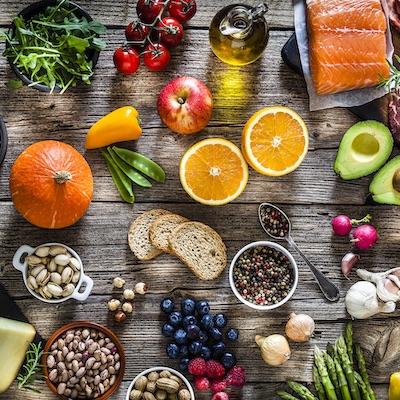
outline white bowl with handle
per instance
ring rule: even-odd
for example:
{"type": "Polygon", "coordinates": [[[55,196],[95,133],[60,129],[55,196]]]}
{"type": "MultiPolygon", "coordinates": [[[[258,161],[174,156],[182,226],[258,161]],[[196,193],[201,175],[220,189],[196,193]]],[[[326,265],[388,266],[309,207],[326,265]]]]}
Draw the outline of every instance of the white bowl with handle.
{"type": "Polygon", "coordinates": [[[71,248],[61,243],[51,242],[53,243],[45,243],[34,248],[28,245],[23,245],[18,248],[13,257],[13,266],[22,273],[24,282],[26,287],[31,294],[38,299],[44,302],[51,303],[60,303],[70,299],[75,299],[79,301],[83,301],[87,299],[93,287],[93,281],[91,278],[84,274],[82,261],[78,254],[71,248]],[[28,274],[29,267],[26,257],[30,255],[34,255],[37,249],[44,247],[51,247],[54,246],[61,246],[65,248],[70,255],[78,261],[77,267],[80,272],[79,280],[73,284],[75,287],[71,294],[58,298],[47,298],[38,293],[29,286],[28,282],[29,272],[28,274]],[[83,291],[79,291],[82,285],[84,285],[83,291]]]}

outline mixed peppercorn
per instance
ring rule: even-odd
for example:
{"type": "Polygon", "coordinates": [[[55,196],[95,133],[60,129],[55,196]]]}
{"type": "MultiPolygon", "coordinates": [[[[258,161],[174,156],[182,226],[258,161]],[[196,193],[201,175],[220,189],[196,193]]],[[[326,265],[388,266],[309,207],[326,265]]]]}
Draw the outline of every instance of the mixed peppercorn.
{"type": "Polygon", "coordinates": [[[280,237],[282,238],[288,235],[289,231],[289,222],[285,215],[278,210],[274,208],[267,205],[260,206],[260,218],[265,230],[272,236],[276,237],[280,237]]]}

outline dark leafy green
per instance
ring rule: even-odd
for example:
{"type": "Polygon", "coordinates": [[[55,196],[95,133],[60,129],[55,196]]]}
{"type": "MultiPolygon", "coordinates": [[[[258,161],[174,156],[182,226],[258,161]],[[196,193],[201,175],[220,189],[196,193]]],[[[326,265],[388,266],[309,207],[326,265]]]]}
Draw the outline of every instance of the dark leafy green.
{"type": "Polygon", "coordinates": [[[2,54],[12,61],[21,72],[32,80],[32,85],[41,84],[47,85],[52,91],[58,86],[62,93],[69,87],[74,87],[80,80],[90,85],[90,79],[93,74],[93,64],[88,55],[92,51],[100,51],[106,47],[106,43],[97,36],[107,31],[105,27],[100,21],[89,21],[84,17],[78,17],[76,9],[71,8],[68,0],[61,0],[54,6],[48,6],[42,12],[27,20],[20,16],[15,17],[13,21],[15,28],[8,33],[0,32],[0,38],[5,38],[9,45],[2,54]]]}

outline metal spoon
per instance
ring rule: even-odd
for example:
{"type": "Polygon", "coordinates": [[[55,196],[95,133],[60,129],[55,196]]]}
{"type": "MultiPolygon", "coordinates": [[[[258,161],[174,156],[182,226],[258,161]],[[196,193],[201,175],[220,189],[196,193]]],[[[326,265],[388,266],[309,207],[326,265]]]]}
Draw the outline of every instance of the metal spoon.
{"type": "Polygon", "coordinates": [[[290,235],[291,229],[291,224],[289,219],[284,212],[274,205],[269,203],[261,203],[258,210],[259,220],[262,227],[267,234],[274,239],[280,240],[285,239],[291,247],[293,247],[308,265],[325,297],[330,301],[336,301],[339,299],[340,295],[338,287],[331,281],[319,270],[312,264],[298,247],[290,235]],[[282,229],[278,233],[274,226],[267,226],[263,220],[262,210],[265,208],[269,208],[273,211],[280,213],[281,221],[284,225],[282,229]]]}

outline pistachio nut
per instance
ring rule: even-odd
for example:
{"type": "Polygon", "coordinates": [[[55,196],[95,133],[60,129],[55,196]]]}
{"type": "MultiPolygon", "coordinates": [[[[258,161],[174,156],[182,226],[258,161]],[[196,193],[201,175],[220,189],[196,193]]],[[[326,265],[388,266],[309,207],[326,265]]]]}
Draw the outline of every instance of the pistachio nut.
{"type": "Polygon", "coordinates": [[[39,286],[43,286],[47,284],[50,278],[50,273],[46,270],[48,269],[42,269],[36,277],[36,281],[39,286]]]}
{"type": "Polygon", "coordinates": [[[75,257],[71,257],[68,265],[75,271],[79,271],[81,269],[81,265],[79,261],[75,257]]]}
{"type": "Polygon", "coordinates": [[[56,283],[54,284],[60,285],[62,281],[61,275],[57,272],[51,272],[50,277],[51,282],[56,283]]]}
{"type": "Polygon", "coordinates": [[[41,264],[39,264],[32,268],[29,273],[30,275],[36,278],[39,273],[43,270],[45,269],[45,265],[41,264]]]}
{"type": "Polygon", "coordinates": [[[67,249],[63,246],[59,245],[54,245],[50,247],[49,252],[50,255],[55,257],[56,256],[60,254],[65,254],[67,253],[67,249]]]}
{"type": "Polygon", "coordinates": [[[57,265],[54,259],[55,258],[52,258],[47,265],[47,269],[51,272],[55,272],[56,271],[58,266],[57,265]]]}
{"type": "Polygon", "coordinates": [[[25,257],[25,263],[26,261],[28,265],[36,265],[41,263],[42,262],[41,258],[35,255],[29,255],[25,257]]]}
{"type": "Polygon", "coordinates": [[[33,290],[37,289],[38,287],[38,285],[36,281],[35,277],[30,275],[29,277],[28,275],[27,283],[28,281],[28,286],[33,290]]]}
{"type": "Polygon", "coordinates": [[[61,277],[62,283],[66,283],[66,284],[70,283],[74,272],[72,268],[67,266],[63,271],[62,270],[61,277]]]}
{"type": "Polygon", "coordinates": [[[73,274],[71,282],[73,283],[77,283],[79,281],[80,277],[80,271],[75,271],[77,272],[73,272],[75,273],[73,274]]]}
{"type": "Polygon", "coordinates": [[[47,286],[42,286],[44,287],[39,287],[38,291],[40,295],[46,299],[51,299],[52,297],[51,293],[48,291],[47,286]]]}
{"type": "Polygon", "coordinates": [[[41,246],[35,250],[35,255],[37,255],[39,257],[44,258],[42,257],[47,257],[49,254],[50,247],[46,246],[41,246]]]}
{"type": "Polygon", "coordinates": [[[61,287],[53,282],[50,282],[47,284],[47,288],[50,293],[55,297],[59,297],[62,296],[63,290],[61,287]]]}
{"type": "Polygon", "coordinates": [[[54,258],[57,265],[61,266],[65,266],[69,264],[70,260],[70,257],[66,254],[59,254],[54,258]]]}
{"type": "Polygon", "coordinates": [[[75,288],[75,286],[71,283],[70,283],[65,286],[63,291],[62,294],[63,297],[66,297],[70,295],[74,292],[75,288]]]}

